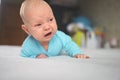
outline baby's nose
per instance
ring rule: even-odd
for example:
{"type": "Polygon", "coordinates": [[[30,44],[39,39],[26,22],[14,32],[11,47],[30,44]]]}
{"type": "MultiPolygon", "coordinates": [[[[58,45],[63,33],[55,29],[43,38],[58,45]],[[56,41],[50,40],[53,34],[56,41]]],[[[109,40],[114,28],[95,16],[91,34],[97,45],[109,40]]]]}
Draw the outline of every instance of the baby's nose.
{"type": "Polygon", "coordinates": [[[50,25],[49,24],[45,24],[47,25],[44,25],[44,30],[46,31],[50,29],[50,25]]]}

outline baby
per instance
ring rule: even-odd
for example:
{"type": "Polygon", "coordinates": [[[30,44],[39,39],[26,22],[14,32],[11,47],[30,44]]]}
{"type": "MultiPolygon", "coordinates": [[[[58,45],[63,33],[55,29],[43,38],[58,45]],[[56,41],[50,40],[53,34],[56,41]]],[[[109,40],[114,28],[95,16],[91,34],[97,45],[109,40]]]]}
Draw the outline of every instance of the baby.
{"type": "Polygon", "coordinates": [[[28,36],[25,40],[22,45],[21,53],[20,55],[24,57],[35,58],[39,58],[37,59],[44,58],[60,55],[61,51],[64,50],[69,54],[69,56],[77,58],[88,58],[90,57],[84,54],[83,54],[79,47],[72,41],[70,37],[61,31],[57,30],[57,26],[56,21],[51,8],[48,3],[43,0],[25,0],[22,4],[20,11],[20,15],[24,23],[21,27],[28,35],[28,36]]]}

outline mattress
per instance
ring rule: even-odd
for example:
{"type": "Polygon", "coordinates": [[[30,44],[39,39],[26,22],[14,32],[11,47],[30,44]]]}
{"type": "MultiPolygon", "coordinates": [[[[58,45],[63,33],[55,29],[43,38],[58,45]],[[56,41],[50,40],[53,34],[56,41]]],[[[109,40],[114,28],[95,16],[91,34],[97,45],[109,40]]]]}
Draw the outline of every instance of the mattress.
{"type": "Polygon", "coordinates": [[[19,46],[8,46],[4,45],[6,46],[0,46],[0,80],[120,80],[120,49],[83,49],[84,53],[90,56],[92,58],[88,59],[78,59],[67,56],[69,55],[64,55],[64,54],[59,56],[46,58],[47,59],[36,59],[24,58],[20,56],[19,55],[21,47],[19,46]]]}

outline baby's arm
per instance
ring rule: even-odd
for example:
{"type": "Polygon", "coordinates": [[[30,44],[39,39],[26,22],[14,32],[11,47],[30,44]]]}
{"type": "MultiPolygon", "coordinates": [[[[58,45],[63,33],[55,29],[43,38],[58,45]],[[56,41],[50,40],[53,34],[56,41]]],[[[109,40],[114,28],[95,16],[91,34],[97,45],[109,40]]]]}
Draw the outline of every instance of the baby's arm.
{"type": "Polygon", "coordinates": [[[48,58],[48,56],[44,54],[38,54],[40,55],[36,56],[37,59],[44,58],[48,58]]]}
{"type": "Polygon", "coordinates": [[[68,40],[70,41],[66,42],[65,48],[68,53],[72,56],[76,58],[83,58],[87,59],[90,58],[90,57],[82,53],[84,52],[83,51],[79,49],[81,48],[78,46],[76,46],[78,45],[69,38],[68,40]],[[79,54],[76,54],[77,53],[79,54]]]}

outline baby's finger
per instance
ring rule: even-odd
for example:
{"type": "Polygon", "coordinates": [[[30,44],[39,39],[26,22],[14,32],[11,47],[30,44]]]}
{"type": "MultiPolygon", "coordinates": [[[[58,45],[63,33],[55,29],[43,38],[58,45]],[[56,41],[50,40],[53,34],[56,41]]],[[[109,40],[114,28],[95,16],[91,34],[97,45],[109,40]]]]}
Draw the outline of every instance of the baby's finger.
{"type": "Polygon", "coordinates": [[[84,55],[84,58],[89,59],[91,57],[84,55]]]}

